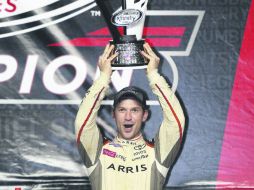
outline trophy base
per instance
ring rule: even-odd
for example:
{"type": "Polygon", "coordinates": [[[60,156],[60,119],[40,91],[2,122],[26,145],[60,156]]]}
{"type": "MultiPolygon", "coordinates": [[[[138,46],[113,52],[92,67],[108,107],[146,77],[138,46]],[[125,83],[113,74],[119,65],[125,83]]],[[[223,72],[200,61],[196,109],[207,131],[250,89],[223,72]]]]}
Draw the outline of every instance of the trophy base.
{"type": "Polygon", "coordinates": [[[119,66],[114,67],[116,66],[112,66],[112,70],[114,71],[119,70],[137,70],[146,69],[147,67],[147,65],[140,65],[142,66],[138,65],[140,66],[121,66],[123,67],[119,66]]]}
{"type": "Polygon", "coordinates": [[[143,66],[148,64],[147,60],[144,58],[140,52],[142,50],[144,50],[143,45],[146,42],[143,40],[136,40],[136,37],[131,35],[124,35],[126,36],[122,36],[119,43],[115,43],[114,41],[110,41],[110,45],[111,44],[115,45],[115,52],[118,52],[119,54],[118,56],[112,64],[112,67],[134,67],[143,66]]]}

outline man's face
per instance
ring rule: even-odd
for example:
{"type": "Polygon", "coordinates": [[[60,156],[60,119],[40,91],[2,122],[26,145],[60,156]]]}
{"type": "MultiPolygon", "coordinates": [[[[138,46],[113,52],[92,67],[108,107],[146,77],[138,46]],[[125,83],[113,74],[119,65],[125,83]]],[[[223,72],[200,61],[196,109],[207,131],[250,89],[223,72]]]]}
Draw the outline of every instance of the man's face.
{"type": "Polygon", "coordinates": [[[118,136],[121,138],[129,140],[133,139],[139,136],[141,132],[142,122],[145,122],[148,116],[148,111],[144,111],[140,104],[135,100],[129,99],[125,99],[127,100],[122,100],[116,107],[113,114],[114,119],[115,119],[118,130],[118,136]]]}

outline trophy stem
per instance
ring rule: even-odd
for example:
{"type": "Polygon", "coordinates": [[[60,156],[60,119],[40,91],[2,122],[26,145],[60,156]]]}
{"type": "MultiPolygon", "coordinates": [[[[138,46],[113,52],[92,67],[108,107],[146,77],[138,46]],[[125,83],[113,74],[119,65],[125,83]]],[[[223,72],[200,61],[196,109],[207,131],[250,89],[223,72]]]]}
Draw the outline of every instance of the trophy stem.
{"type": "Polygon", "coordinates": [[[127,7],[126,4],[126,0],[122,0],[122,8],[124,11],[127,7]]]}
{"type": "Polygon", "coordinates": [[[109,29],[113,39],[115,42],[119,42],[120,40],[121,35],[120,34],[116,26],[111,23],[111,12],[113,11],[108,10],[105,5],[103,0],[95,0],[95,1],[97,4],[100,10],[103,15],[105,21],[108,27],[108,29],[109,29]]]}
{"type": "MultiPolygon", "coordinates": [[[[122,0],[122,10],[123,10],[127,9],[127,5],[126,0],[122,0]]],[[[124,35],[127,35],[127,26],[123,26],[123,31],[124,35]]]]}

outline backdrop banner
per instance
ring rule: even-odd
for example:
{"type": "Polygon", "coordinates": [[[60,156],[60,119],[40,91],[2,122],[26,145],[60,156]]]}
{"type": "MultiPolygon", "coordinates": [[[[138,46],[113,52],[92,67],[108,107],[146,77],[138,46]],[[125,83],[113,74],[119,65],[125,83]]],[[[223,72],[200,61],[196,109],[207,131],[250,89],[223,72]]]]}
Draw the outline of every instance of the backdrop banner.
{"type": "MultiPolygon", "coordinates": [[[[112,37],[97,5],[94,0],[38,0],[34,1],[8,0],[0,2],[0,190],[23,190],[58,189],[85,190],[90,188],[87,172],[78,153],[74,131],[74,120],[81,100],[98,75],[97,60],[106,45],[112,37]]],[[[153,47],[162,60],[160,71],[169,81],[184,107],[187,123],[183,146],[177,160],[169,174],[165,189],[229,189],[254,188],[254,37],[254,2],[249,0],[150,0],[148,6],[143,34],[144,39],[153,47]]],[[[147,91],[152,115],[144,129],[145,136],[151,140],[158,130],[162,117],[162,112],[158,102],[150,89],[144,69],[124,69],[113,72],[109,93],[103,102],[97,122],[108,138],[112,138],[116,133],[116,127],[111,115],[112,95],[124,87],[131,85],[135,85],[147,91]]],[[[116,11],[121,5],[121,0],[108,0],[116,11]]]]}

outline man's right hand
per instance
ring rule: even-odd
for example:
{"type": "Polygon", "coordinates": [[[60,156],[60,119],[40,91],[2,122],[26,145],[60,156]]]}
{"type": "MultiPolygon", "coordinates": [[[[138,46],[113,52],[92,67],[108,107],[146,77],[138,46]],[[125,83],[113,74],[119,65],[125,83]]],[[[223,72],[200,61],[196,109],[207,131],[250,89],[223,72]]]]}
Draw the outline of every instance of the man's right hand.
{"type": "Polygon", "coordinates": [[[112,73],[112,67],[111,65],[114,60],[118,55],[118,53],[113,53],[114,47],[114,45],[112,45],[108,44],[105,49],[103,53],[99,58],[98,63],[99,68],[101,72],[102,73],[106,73],[104,74],[111,75],[112,73]]]}

